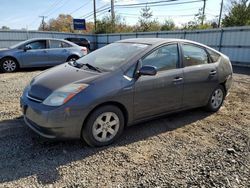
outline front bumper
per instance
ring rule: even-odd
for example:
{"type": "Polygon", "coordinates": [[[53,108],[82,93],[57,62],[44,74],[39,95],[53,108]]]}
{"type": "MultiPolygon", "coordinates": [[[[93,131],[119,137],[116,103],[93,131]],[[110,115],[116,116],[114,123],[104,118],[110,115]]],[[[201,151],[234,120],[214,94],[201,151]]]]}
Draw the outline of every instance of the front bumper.
{"type": "Polygon", "coordinates": [[[58,108],[53,107],[49,107],[37,102],[31,100],[27,98],[25,94],[21,97],[20,102],[21,106],[25,123],[35,132],[43,137],[51,139],[79,139],[81,136],[81,132],[82,126],[87,114],[84,110],[77,108],[65,106],[57,107],[58,108]]]}

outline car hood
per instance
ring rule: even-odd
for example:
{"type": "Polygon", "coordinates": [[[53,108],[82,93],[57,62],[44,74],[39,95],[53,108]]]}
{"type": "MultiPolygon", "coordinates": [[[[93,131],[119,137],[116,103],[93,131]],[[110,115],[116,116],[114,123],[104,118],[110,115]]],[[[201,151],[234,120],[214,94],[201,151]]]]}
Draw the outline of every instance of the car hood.
{"type": "Polygon", "coordinates": [[[100,73],[79,69],[70,65],[66,63],[50,69],[42,73],[37,76],[31,81],[28,93],[29,96],[37,99],[42,100],[46,99],[51,93],[57,89],[62,87],[68,84],[77,82],[78,83],[87,83],[87,84],[106,73],[100,73]]]}

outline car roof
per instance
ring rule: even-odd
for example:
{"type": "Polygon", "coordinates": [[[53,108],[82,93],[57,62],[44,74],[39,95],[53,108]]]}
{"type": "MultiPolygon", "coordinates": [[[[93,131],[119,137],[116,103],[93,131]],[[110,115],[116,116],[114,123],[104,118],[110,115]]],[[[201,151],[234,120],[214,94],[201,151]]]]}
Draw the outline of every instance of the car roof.
{"type": "Polygon", "coordinates": [[[188,42],[190,43],[202,45],[202,44],[192,41],[183,39],[171,38],[134,38],[132,39],[126,39],[118,41],[118,42],[125,43],[138,43],[143,44],[154,45],[163,43],[174,42],[188,42]]]}

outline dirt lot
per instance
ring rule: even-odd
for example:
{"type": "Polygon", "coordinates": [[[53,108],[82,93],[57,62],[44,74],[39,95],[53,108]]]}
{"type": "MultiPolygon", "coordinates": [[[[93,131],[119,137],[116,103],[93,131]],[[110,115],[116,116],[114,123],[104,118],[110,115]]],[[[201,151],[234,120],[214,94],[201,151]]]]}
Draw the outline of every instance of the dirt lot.
{"type": "Polygon", "coordinates": [[[0,187],[102,187],[238,187],[250,187],[250,76],[235,74],[233,87],[230,94],[219,112],[214,114],[207,113],[199,109],[192,110],[172,115],[146,123],[127,128],[121,139],[111,146],[100,148],[90,148],[78,141],[50,142],[41,139],[26,127],[20,116],[19,99],[23,89],[33,76],[37,75],[41,71],[28,71],[10,74],[0,74],[0,187]]]}

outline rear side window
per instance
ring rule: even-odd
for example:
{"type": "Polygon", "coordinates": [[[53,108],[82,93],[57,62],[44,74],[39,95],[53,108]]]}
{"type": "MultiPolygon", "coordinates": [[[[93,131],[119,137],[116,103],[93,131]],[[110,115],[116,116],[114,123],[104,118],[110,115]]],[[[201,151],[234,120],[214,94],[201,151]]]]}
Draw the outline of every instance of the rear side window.
{"type": "Polygon", "coordinates": [[[51,40],[50,43],[50,48],[65,48],[70,47],[72,46],[67,43],[61,41],[55,40],[51,40]]]}
{"type": "Polygon", "coordinates": [[[218,61],[220,57],[221,56],[217,53],[209,49],[207,49],[207,51],[209,54],[213,63],[218,61]]]}
{"type": "Polygon", "coordinates": [[[182,45],[183,55],[183,62],[185,67],[190,66],[200,65],[204,64],[208,64],[209,62],[209,60],[207,52],[201,47],[196,46],[194,45],[184,44],[182,45]]]}

